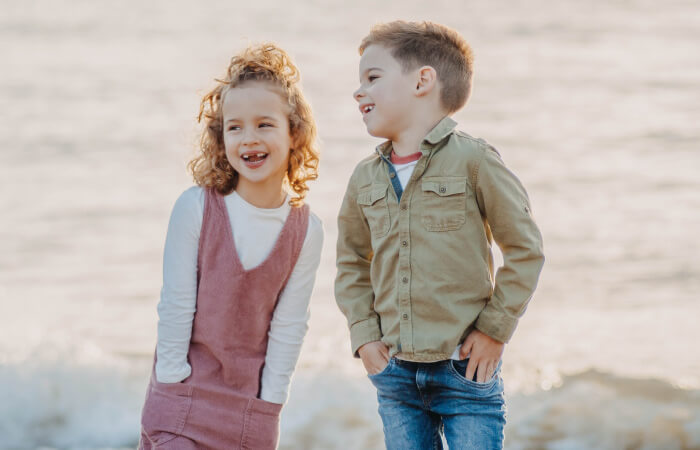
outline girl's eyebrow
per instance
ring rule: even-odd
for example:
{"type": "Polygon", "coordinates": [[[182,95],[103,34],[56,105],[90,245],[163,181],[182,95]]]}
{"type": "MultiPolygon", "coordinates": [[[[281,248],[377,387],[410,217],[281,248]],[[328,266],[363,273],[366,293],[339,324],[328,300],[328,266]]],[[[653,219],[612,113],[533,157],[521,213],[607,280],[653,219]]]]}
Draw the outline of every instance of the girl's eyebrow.
{"type": "MultiPolygon", "coordinates": [[[[276,121],[278,120],[273,117],[264,115],[266,116],[258,116],[253,119],[257,120],[261,120],[276,121]]],[[[242,121],[241,120],[243,119],[235,118],[230,118],[225,121],[225,123],[242,121]]]]}

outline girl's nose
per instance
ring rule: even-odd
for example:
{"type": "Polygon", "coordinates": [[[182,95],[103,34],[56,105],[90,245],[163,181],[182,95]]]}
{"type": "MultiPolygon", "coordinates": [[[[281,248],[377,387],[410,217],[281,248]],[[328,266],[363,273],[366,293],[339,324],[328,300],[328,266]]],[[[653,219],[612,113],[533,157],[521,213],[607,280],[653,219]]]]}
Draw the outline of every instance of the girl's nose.
{"type": "Polygon", "coordinates": [[[241,141],[243,145],[250,145],[258,143],[258,137],[257,133],[255,129],[247,128],[244,132],[242,141],[241,141]]]}

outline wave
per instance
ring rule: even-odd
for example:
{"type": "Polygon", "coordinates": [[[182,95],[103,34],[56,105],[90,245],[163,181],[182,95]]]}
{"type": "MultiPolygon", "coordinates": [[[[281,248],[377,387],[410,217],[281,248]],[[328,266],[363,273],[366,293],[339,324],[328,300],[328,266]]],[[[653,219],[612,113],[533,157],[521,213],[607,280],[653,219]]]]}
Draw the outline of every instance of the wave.
{"type": "MultiPolygon", "coordinates": [[[[506,428],[506,449],[514,449],[700,449],[700,391],[679,388],[660,380],[627,378],[592,370],[563,377],[557,387],[528,393],[507,393],[508,421],[506,428]]],[[[77,449],[135,448],[138,441],[140,411],[150,366],[145,359],[88,361],[69,355],[56,353],[53,358],[28,360],[0,367],[0,385],[4,391],[0,405],[0,449],[70,448],[77,449]]],[[[376,410],[376,395],[367,379],[330,370],[319,372],[301,369],[295,377],[289,401],[283,412],[280,450],[383,449],[383,439],[380,420],[376,410]]]]}

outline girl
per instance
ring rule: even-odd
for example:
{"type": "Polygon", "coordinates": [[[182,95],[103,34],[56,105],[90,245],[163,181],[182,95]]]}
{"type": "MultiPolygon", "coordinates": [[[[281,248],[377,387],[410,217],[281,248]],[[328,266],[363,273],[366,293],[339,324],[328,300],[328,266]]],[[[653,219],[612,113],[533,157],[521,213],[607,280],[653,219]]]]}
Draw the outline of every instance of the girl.
{"type": "Polygon", "coordinates": [[[199,121],[204,123],[199,155],[188,164],[198,186],[186,190],[176,202],[170,220],[164,252],[164,279],[158,311],[159,317],[155,362],[142,415],[141,449],[161,448],[178,449],[212,448],[219,449],[273,449],[277,446],[279,416],[307,328],[309,300],[320,259],[323,236],[320,220],[303,203],[309,180],[316,179],[319,159],[315,145],[316,131],[311,111],[300,90],[298,72],[287,54],[275,45],[267,44],[249,48],[231,60],[226,76],[201,101],[199,121]],[[288,195],[285,186],[296,194],[288,195]]]}

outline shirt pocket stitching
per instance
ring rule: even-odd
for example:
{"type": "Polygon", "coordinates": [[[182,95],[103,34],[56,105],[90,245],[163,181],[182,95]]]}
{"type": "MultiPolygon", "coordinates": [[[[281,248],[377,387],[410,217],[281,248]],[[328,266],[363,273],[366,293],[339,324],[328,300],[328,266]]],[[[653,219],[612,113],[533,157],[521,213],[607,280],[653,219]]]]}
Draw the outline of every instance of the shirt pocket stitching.
{"type": "Polygon", "coordinates": [[[421,187],[423,192],[421,221],[426,230],[436,232],[458,230],[466,223],[466,211],[467,199],[471,194],[467,186],[467,177],[430,177],[422,180],[421,187]]]}
{"type": "Polygon", "coordinates": [[[357,193],[357,203],[362,207],[363,213],[368,222],[371,232],[374,237],[382,237],[388,233],[390,226],[390,220],[387,196],[388,185],[373,185],[357,193]]]}

